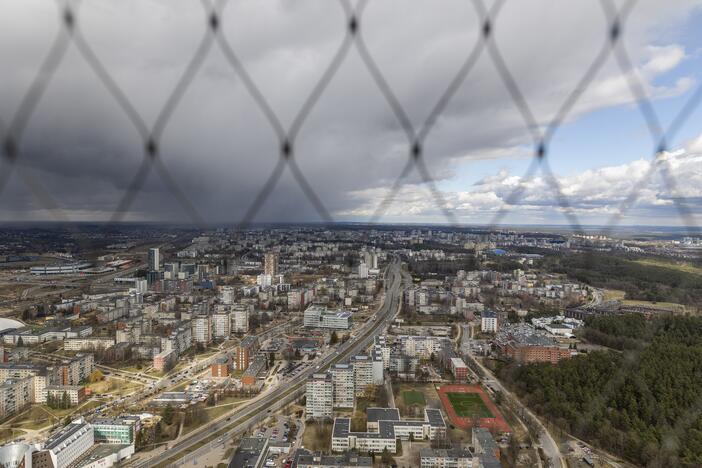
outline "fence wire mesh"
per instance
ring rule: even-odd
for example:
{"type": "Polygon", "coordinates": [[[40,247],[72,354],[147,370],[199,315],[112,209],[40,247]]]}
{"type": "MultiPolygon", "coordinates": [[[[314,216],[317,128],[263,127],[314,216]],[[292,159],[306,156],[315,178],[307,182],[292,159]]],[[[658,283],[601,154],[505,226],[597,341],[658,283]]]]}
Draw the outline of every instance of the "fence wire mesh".
{"type": "Polygon", "coordinates": [[[582,233],[581,224],[569,198],[564,192],[549,163],[554,156],[550,150],[550,142],[609,58],[615,59],[644,120],[653,143],[653,161],[647,174],[638,181],[607,224],[607,232],[611,231],[635,204],[641,191],[645,189],[655,174],[661,176],[683,224],[696,232],[698,228],[685,198],[678,193],[675,177],[665,156],[669,143],[698,107],[702,96],[702,86],[693,93],[668,127],[664,128],[634,67],[622,39],[628,17],[636,6],[635,0],[629,0],[618,6],[613,0],[600,0],[592,5],[601,9],[607,27],[602,33],[602,46],[550,121],[535,115],[502,53],[495,33],[505,1],[497,0],[488,6],[481,0],[470,0],[481,30],[472,47],[466,48],[465,60],[421,124],[413,125],[406,109],[397,97],[366,44],[363,25],[368,0],[338,0],[345,19],[343,38],[335,53],[288,127],[284,125],[240,58],[236,48],[222,31],[224,10],[230,2],[226,0],[201,0],[202,20],[206,27],[195,51],[160,110],[153,124],[149,125],[130,97],[119,85],[83,33],[80,12],[82,4],[79,0],[57,0],[57,20],[60,24],[49,51],[23,96],[17,110],[6,121],[0,120],[3,154],[7,166],[0,176],[0,193],[15,172],[40,204],[57,220],[70,220],[50,192],[16,164],[22,157],[26,128],[70,47],[74,46],[137,133],[143,145],[141,164],[110,217],[110,223],[124,220],[150,172],[155,170],[190,221],[203,226],[204,218],[186,192],[172,175],[163,157],[162,137],[174,114],[206,58],[215,48],[221,51],[227,62],[267,120],[277,139],[277,162],[241,219],[234,221],[242,228],[250,225],[287,168],[323,222],[331,223],[335,219],[297,163],[296,140],[307,119],[353,49],[357,52],[405,136],[407,143],[407,160],[395,181],[381,200],[368,221],[374,223],[381,220],[412,171],[416,170],[431,194],[434,203],[449,225],[459,225],[460,221],[436,184],[424,155],[424,144],[442,113],[482,56],[489,58],[532,139],[532,163],[489,223],[492,228],[499,226],[507,214],[514,210],[528,183],[540,172],[553,193],[561,211],[574,232],[582,233]]]}
{"type": "MultiPolygon", "coordinates": [[[[353,50],[357,53],[405,137],[406,162],[368,221],[374,223],[381,221],[412,172],[416,171],[431,194],[432,200],[450,226],[461,226],[461,221],[438,187],[425,156],[424,146],[440,117],[481,58],[488,58],[532,140],[531,162],[517,185],[491,220],[487,229],[498,229],[508,214],[517,208],[530,180],[540,172],[554,196],[573,233],[583,233],[583,228],[571,201],[552,170],[550,161],[559,156],[550,150],[553,139],[607,60],[615,60],[644,121],[651,139],[651,165],[644,177],[636,181],[605,227],[605,233],[611,233],[636,203],[641,193],[656,175],[661,177],[683,225],[693,232],[700,232],[687,200],[679,191],[675,176],[665,155],[681,129],[699,107],[702,100],[702,85],[694,91],[666,128],[663,124],[633,64],[623,40],[628,20],[638,3],[633,0],[617,3],[612,0],[592,1],[592,7],[600,9],[605,22],[599,51],[550,120],[535,114],[502,52],[496,32],[500,27],[500,16],[506,1],[498,0],[489,4],[479,0],[469,2],[481,27],[474,43],[466,48],[464,60],[423,121],[415,125],[376,61],[364,38],[364,20],[369,1],[337,1],[344,18],[343,35],[334,54],[289,124],[285,125],[241,59],[238,49],[223,32],[224,10],[233,0],[201,0],[202,22],[206,26],[195,50],[151,125],[139,111],[132,98],[118,84],[84,33],[79,0],[57,0],[57,22],[59,26],[48,52],[20,100],[17,110],[10,116],[0,110],[0,135],[5,166],[0,175],[0,194],[14,176],[22,182],[41,205],[58,221],[70,220],[54,196],[17,163],[22,160],[26,137],[26,129],[69,49],[74,47],[132,126],[142,145],[141,163],[107,223],[122,222],[131,209],[149,174],[155,170],[191,222],[201,226],[206,222],[189,195],[172,175],[164,158],[163,134],[208,55],[217,49],[264,116],[275,137],[278,150],[275,164],[240,220],[233,220],[242,229],[250,226],[287,169],[322,220],[328,224],[334,221],[333,215],[299,166],[297,139],[307,120],[353,50]]],[[[631,352],[619,374],[613,376],[594,405],[583,417],[584,424],[605,410],[609,398],[623,382],[629,366],[636,366],[641,352],[631,352]]],[[[681,420],[664,435],[668,445],[674,444],[694,421],[692,416],[681,420]]],[[[689,415],[700,415],[702,400],[693,403],[689,415]]]]}

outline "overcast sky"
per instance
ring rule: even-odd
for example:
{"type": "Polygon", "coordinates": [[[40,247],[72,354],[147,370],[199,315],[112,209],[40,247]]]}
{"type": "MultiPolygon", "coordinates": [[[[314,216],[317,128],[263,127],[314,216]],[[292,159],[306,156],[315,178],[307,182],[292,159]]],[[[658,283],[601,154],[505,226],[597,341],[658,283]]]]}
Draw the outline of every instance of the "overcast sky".
{"type": "MultiPolygon", "coordinates": [[[[72,42],[21,136],[18,160],[0,197],[0,220],[52,220],[43,200],[26,187],[27,179],[44,188],[69,220],[109,220],[142,163],[144,141],[72,42]]],[[[516,187],[524,186],[502,223],[567,223],[551,185],[541,172],[524,181],[533,151],[532,137],[486,51],[437,120],[423,147],[426,166],[454,217],[463,224],[490,223],[516,187]]],[[[159,138],[160,157],[176,183],[207,222],[240,222],[278,161],[279,142],[276,133],[218,47],[212,47],[159,138]]],[[[365,221],[371,218],[408,161],[409,147],[406,135],[353,44],[340,67],[303,124],[294,143],[295,158],[302,173],[335,221],[365,221]]],[[[655,146],[614,56],[610,56],[551,142],[547,160],[577,216],[585,224],[606,224],[650,168],[655,146]]],[[[202,3],[194,0],[92,0],[81,3],[76,20],[83,35],[148,127],[152,126],[207,30],[202,3]]],[[[345,17],[339,2],[330,0],[232,0],[222,14],[220,28],[286,130],[344,39],[345,17]]],[[[462,0],[371,0],[359,22],[369,51],[415,128],[420,127],[477,41],[481,25],[470,2],[462,0]]],[[[599,3],[593,0],[507,1],[494,26],[495,42],[539,124],[547,124],[606,41],[607,22],[599,3]]],[[[702,0],[639,1],[625,24],[623,43],[664,127],[696,90],[702,76],[702,0]]],[[[4,0],[0,5],[0,134],[5,140],[7,128],[60,26],[58,9],[50,0],[4,0]]],[[[702,106],[686,121],[664,156],[677,182],[676,194],[654,173],[621,223],[680,225],[673,199],[683,197],[691,210],[698,213],[702,192],[702,106]]],[[[418,172],[413,169],[380,222],[443,222],[447,221],[418,172]]],[[[254,221],[318,221],[319,216],[287,167],[254,221]]],[[[188,215],[158,171],[152,170],[132,204],[126,220],[189,220],[188,215]]],[[[11,170],[4,159],[0,171],[11,170]]]]}

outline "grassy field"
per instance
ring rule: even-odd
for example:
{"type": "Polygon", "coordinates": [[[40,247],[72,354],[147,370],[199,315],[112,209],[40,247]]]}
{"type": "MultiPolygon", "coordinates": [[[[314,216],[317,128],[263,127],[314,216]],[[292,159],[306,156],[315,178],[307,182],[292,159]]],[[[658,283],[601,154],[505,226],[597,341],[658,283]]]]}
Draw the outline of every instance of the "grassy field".
{"type": "Polygon", "coordinates": [[[655,306],[662,309],[667,309],[673,311],[685,311],[686,307],[684,305],[670,302],[657,302],[625,299],[625,292],[620,290],[606,289],[604,291],[604,295],[603,299],[606,301],[615,300],[621,301],[625,305],[630,305],[655,306]]]}
{"type": "Polygon", "coordinates": [[[447,393],[448,399],[459,417],[471,417],[476,416],[482,418],[490,418],[494,417],[484,403],[480,395],[476,393],[447,393]]]}
{"type": "Polygon", "coordinates": [[[143,384],[114,377],[109,377],[102,381],[94,383],[88,385],[92,393],[108,393],[112,396],[117,397],[139,389],[143,387],[143,384]]]}
{"type": "Polygon", "coordinates": [[[653,266],[675,270],[693,274],[702,275],[702,268],[696,266],[689,263],[681,262],[668,261],[657,259],[653,259],[648,258],[642,259],[635,260],[635,262],[644,265],[653,266]]]}
{"type": "Polygon", "coordinates": [[[328,452],[331,447],[331,441],[332,423],[326,423],[308,422],[305,426],[305,431],[303,435],[303,445],[307,450],[316,451],[328,452]]]}
{"type": "Polygon", "coordinates": [[[40,405],[32,405],[28,410],[11,420],[11,427],[35,430],[49,425],[58,420],[49,413],[40,405]]]}
{"type": "Polygon", "coordinates": [[[606,301],[617,300],[622,300],[624,299],[626,294],[624,291],[611,289],[607,289],[605,290],[604,291],[604,295],[603,299],[606,301]]]}
{"type": "Polygon", "coordinates": [[[405,404],[409,406],[413,405],[424,406],[426,405],[426,401],[423,393],[415,390],[410,390],[408,391],[402,391],[402,397],[405,404]]]}

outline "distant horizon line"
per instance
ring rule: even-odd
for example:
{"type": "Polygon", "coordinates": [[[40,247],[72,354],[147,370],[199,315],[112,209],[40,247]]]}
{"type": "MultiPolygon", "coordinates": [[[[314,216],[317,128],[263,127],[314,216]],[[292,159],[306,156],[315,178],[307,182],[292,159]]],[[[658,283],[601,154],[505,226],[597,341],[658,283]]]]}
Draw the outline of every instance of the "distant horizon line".
{"type": "MultiPolygon", "coordinates": [[[[270,221],[252,222],[243,227],[239,223],[227,221],[197,223],[182,221],[81,221],[36,220],[34,221],[0,221],[0,227],[4,226],[69,225],[92,225],[117,226],[142,225],[155,226],[204,227],[221,227],[232,228],[241,227],[245,229],[268,226],[330,226],[387,227],[399,226],[416,227],[498,229],[523,228],[550,228],[563,229],[575,231],[572,225],[553,223],[548,224],[544,223],[483,224],[477,223],[456,224],[433,222],[376,222],[354,221],[307,221],[303,222],[281,221],[270,221]]],[[[693,231],[702,236],[702,230],[696,226],[679,226],[644,224],[619,224],[615,226],[604,224],[580,224],[579,228],[588,230],[597,229],[619,230],[624,229],[652,229],[668,231],[693,231]]]]}

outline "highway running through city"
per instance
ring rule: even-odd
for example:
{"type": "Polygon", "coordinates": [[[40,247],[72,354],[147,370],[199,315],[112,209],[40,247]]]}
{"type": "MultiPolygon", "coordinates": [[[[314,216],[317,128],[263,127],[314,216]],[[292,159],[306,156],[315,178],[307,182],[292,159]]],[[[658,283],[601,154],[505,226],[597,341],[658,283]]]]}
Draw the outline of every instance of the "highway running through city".
{"type": "Polygon", "coordinates": [[[338,347],[337,351],[324,356],[319,364],[308,369],[283,385],[279,385],[261,394],[244,407],[240,407],[193,432],[164,450],[149,457],[136,459],[133,466],[140,468],[160,465],[184,451],[216,435],[220,436],[184,457],[188,461],[193,460],[236,435],[242,433],[267,417],[273,412],[284,407],[303,395],[308,377],[314,373],[324,371],[334,364],[348,360],[352,356],[360,353],[372,343],[375,336],[387,327],[398,312],[402,297],[403,279],[400,259],[394,256],[385,271],[385,295],[374,317],[353,332],[349,340],[338,347]]]}

